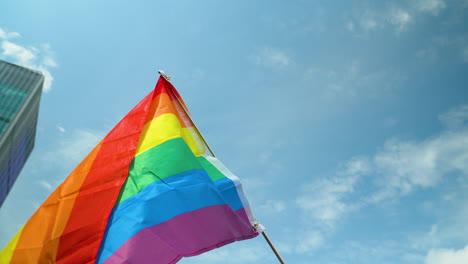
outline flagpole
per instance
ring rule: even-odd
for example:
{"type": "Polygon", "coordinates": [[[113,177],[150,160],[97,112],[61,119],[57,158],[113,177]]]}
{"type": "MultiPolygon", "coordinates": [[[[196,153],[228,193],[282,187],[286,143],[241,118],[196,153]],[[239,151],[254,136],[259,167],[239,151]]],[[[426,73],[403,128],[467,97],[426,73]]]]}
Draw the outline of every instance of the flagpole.
{"type": "MultiPolygon", "coordinates": [[[[189,119],[193,125],[195,129],[200,136],[204,143],[207,147],[213,157],[217,157],[213,151],[204,137],[196,125],[188,111],[177,95],[176,96],[172,90],[171,91],[171,92],[177,100],[179,104],[182,108],[189,119]]],[[[285,264],[284,260],[282,258],[279,253],[276,249],[274,245],[269,238],[266,232],[263,230],[262,234],[264,238],[270,247],[281,264],[285,264]]],[[[158,72],[165,80],[169,82],[170,78],[164,71],[160,70],[158,72]]]]}
{"type": "Polygon", "coordinates": [[[264,231],[263,230],[262,234],[264,238],[265,239],[272,250],[281,264],[285,264],[285,263],[278,251],[277,251],[275,247],[269,238],[266,232],[264,231]]]}

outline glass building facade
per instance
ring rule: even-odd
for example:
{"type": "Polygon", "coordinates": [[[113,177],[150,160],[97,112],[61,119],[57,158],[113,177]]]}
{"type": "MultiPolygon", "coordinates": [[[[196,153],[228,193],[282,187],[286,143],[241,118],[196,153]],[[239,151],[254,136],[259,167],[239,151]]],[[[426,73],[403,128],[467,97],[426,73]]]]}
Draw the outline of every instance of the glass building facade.
{"type": "Polygon", "coordinates": [[[16,65],[0,60],[0,208],[4,201],[30,154],[34,146],[39,106],[44,78],[41,73],[16,65]]]}

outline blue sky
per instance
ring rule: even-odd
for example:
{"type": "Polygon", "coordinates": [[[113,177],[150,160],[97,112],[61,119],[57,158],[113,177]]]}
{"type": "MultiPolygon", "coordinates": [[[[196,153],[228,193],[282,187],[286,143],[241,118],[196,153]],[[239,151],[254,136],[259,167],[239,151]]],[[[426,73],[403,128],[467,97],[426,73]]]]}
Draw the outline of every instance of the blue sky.
{"type": "MultiPolygon", "coordinates": [[[[158,68],[167,72],[187,103],[197,124],[220,159],[241,178],[254,212],[288,263],[326,263],[330,264],[381,263],[468,264],[468,19],[468,1],[428,0],[389,1],[127,1],[50,1],[16,0],[0,2],[0,58],[41,70],[48,77],[41,103],[36,147],[0,212],[0,247],[4,246],[23,223],[98,141],[145,95],[155,86],[158,68]]],[[[274,257],[262,237],[235,243],[196,257],[184,259],[179,263],[275,263],[274,257]]]]}

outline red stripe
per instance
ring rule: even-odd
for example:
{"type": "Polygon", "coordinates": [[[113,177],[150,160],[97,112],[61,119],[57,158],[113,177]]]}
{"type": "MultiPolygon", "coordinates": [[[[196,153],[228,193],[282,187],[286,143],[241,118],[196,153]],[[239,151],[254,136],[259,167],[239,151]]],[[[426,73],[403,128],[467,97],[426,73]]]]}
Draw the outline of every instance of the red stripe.
{"type": "Polygon", "coordinates": [[[194,126],[194,125],[185,111],[187,108],[184,102],[177,91],[172,84],[167,81],[163,78],[160,78],[155,88],[155,100],[152,102],[150,110],[151,115],[148,115],[146,122],[150,122],[151,120],[164,113],[172,113],[177,116],[181,123],[182,127],[190,127],[194,126]]]}
{"type": "MultiPolygon", "coordinates": [[[[154,91],[147,96],[119,122],[108,135],[104,138],[103,143],[87,176],[81,187],[73,208],[68,222],[61,237],[56,259],[56,263],[94,263],[101,243],[110,213],[115,204],[122,186],[128,175],[129,165],[134,157],[141,132],[147,118],[151,103],[158,92],[154,91]]],[[[165,79],[160,78],[158,83],[165,79]]]]}
{"type": "Polygon", "coordinates": [[[155,89],[156,89],[156,96],[160,94],[165,93],[169,95],[171,99],[175,102],[180,101],[183,106],[186,110],[188,108],[180,95],[174,86],[169,82],[163,78],[160,78],[160,79],[156,85],[155,89]]]}

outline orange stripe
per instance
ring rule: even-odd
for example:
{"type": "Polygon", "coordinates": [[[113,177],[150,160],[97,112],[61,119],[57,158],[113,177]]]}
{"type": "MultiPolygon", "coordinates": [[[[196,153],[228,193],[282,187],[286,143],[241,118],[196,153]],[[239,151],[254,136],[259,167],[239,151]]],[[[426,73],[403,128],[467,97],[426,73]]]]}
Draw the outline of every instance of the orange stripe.
{"type": "Polygon", "coordinates": [[[161,115],[169,113],[176,115],[180,122],[183,127],[192,127],[193,125],[189,118],[185,113],[183,109],[179,103],[176,99],[171,99],[170,95],[166,93],[162,93],[158,95],[153,101],[150,107],[150,111],[145,123],[149,122],[153,119],[161,115]]]}
{"type": "Polygon", "coordinates": [[[26,224],[21,235],[10,263],[53,263],[56,255],[60,235],[62,234],[71,212],[80,187],[87,175],[101,146],[102,142],[97,145],[79,165],[75,169],[70,175],[48,198],[34,214],[26,224]]]}
{"type": "Polygon", "coordinates": [[[154,98],[155,91],[152,91],[120,121],[104,139],[100,150],[87,176],[80,189],[68,221],[61,237],[56,257],[56,263],[94,263],[103,237],[109,216],[115,204],[122,186],[127,177],[130,164],[134,157],[140,135],[146,120],[151,103],[154,98]]]}
{"type": "Polygon", "coordinates": [[[185,103],[180,95],[174,86],[163,78],[160,78],[157,83],[155,89],[156,91],[155,96],[159,95],[163,93],[167,93],[173,101],[180,101],[185,109],[188,109],[185,103]]]}

